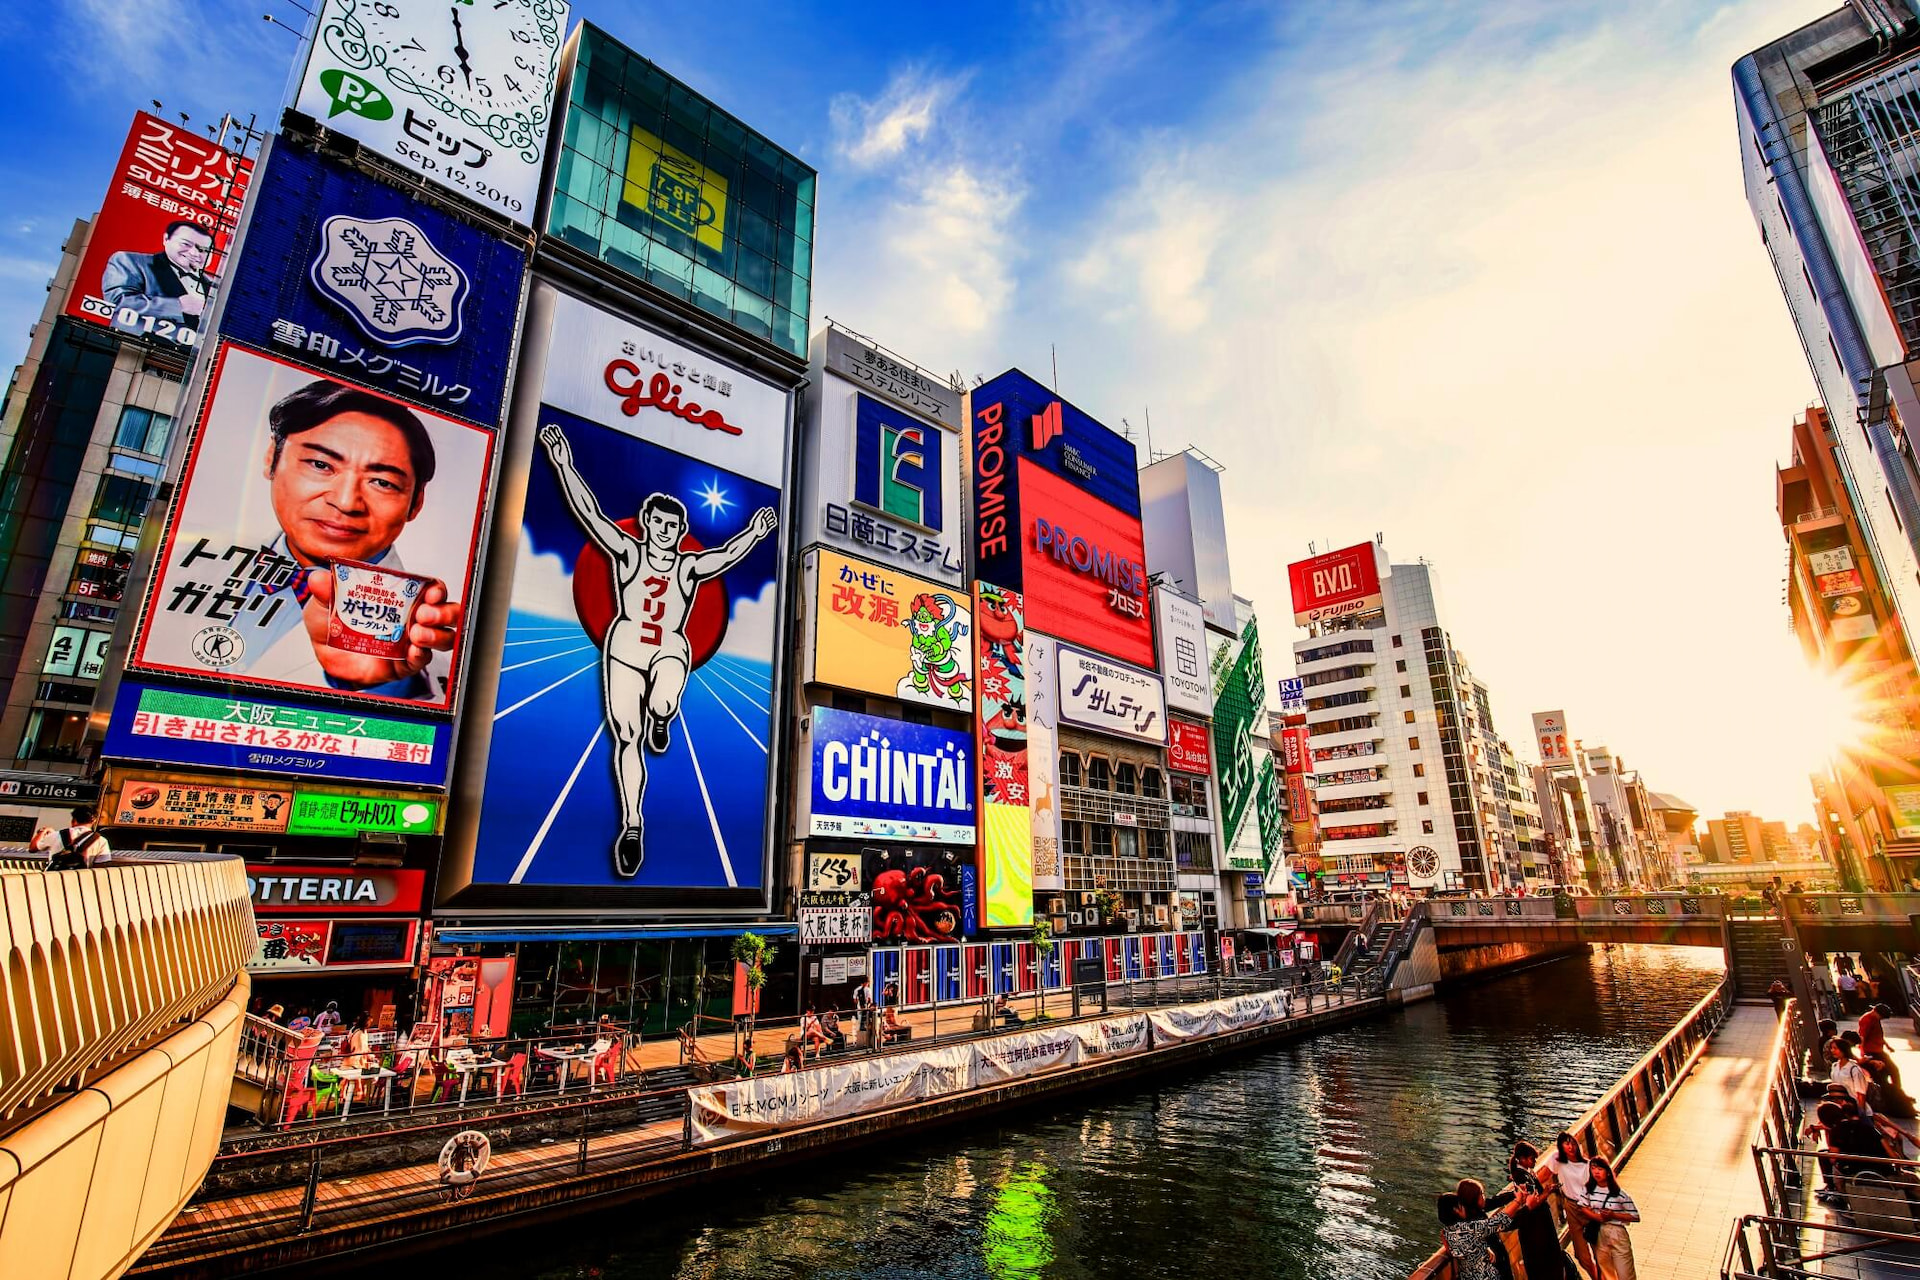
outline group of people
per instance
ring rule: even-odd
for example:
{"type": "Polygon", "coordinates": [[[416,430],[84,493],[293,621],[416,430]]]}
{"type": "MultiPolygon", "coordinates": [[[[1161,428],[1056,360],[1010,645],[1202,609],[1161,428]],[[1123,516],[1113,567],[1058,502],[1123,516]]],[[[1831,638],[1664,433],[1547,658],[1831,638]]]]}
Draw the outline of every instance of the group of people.
{"type": "Polygon", "coordinates": [[[1611,1161],[1596,1152],[1588,1157],[1574,1133],[1562,1131],[1556,1139],[1554,1151],[1543,1160],[1537,1147],[1523,1141],[1515,1144],[1507,1168],[1509,1188],[1490,1196],[1479,1181],[1468,1178],[1437,1198],[1438,1218],[1457,1280],[1514,1280],[1511,1256],[1502,1235],[1513,1233],[1525,1280],[1584,1280],[1620,1280],[1635,1280],[1633,1252],[1627,1226],[1640,1220],[1639,1210],[1615,1179],[1611,1161]],[[1573,1259],[1561,1248],[1558,1225],[1547,1201],[1557,1198],[1571,1232],[1573,1259]]]}
{"type": "Polygon", "coordinates": [[[104,862],[112,852],[106,837],[97,830],[95,809],[87,805],[76,805],[70,811],[71,825],[64,828],[46,828],[35,831],[31,844],[31,849],[48,855],[47,871],[82,869],[104,862]]]}
{"type": "MultiPolygon", "coordinates": [[[[841,1052],[847,1048],[848,1036],[837,1011],[831,1008],[820,1011],[810,1005],[802,1017],[798,1032],[787,1040],[782,1067],[782,1075],[802,1070],[809,1050],[817,1059],[824,1051],[841,1052]]],[[[884,1045],[910,1038],[911,1031],[899,1018],[892,985],[887,986],[888,1000],[884,1007],[877,1008],[872,998],[870,985],[863,980],[855,993],[854,1017],[858,1025],[870,1027],[879,1044],[884,1045]]]]}
{"type": "Polygon", "coordinates": [[[1905,1093],[1897,1064],[1887,1047],[1883,1020],[1892,1012],[1886,1003],[1876,1003],[1861,1012],[1856,1029],[1840,1031],[1834,1019],[1818,1022],[1821,1039],[1817,1062],[1828,1071],[1824,1089],[1817,1080],[1803,1083],[1804,1093],[1818,1092],[1814,1122],[1806,1126],[1807,1133],[1822,1140],[1824,1151],[1819,1161],[1825,1185],[1817,1194],[1822,1202],[1839,1209],[1847,1206],[1843,1180],[1874,1166],[1862,1160],[1907,1159],[1912,1140],[1894,1121],[1895,1117],[1910,1118],[1915,1115],[1915,1100],[1905,1093]]]}

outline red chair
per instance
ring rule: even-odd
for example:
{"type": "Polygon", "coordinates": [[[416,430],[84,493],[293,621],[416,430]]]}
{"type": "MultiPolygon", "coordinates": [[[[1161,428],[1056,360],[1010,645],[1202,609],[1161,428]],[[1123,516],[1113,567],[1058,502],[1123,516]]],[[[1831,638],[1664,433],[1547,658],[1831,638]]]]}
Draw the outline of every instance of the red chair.
{"type": "Polygon", "coordinates": [[[286,1087],[283,1107],[280,1123],[283,1127],[310,1113],[315,1101],[315,1090],[305,1084],[289,1081],[286,1087]]]}
{"type": "Polygon", "coordinates": [[[430,1103],[437,1103],[450,1100],[457,1089],[457,1081],[456,1074],[450,1070],[438,1059],[430,1059],[428,1065],[431,1072],[433,1081],[429,1096],[430,1103]]]}
{"type": "Polygon", "coordinates": [[[497,1095],[504,1099],[510,1090],[516,1096],[524,1096],[524,1072],[528,1056],[522,1051],[511,1056],[506,1067],[501,1069],[497,1095]]]}
{"type": "Polygon", "coordinates": [[[611,1084],[615,1082],[622,1055],[622,1045],[619,1037],[613,1037],[606,1048],[594,1058],[591,1077],[595,1082],[611,1084]]]}

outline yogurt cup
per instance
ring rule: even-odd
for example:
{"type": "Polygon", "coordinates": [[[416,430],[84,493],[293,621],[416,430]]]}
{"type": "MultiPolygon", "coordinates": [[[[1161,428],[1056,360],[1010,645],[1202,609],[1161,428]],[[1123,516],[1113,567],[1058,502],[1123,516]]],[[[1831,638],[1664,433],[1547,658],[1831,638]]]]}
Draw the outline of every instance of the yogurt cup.
{"type": "Polygon", "coordinates": [[[328,644],[336,649],[403,662],[410,647],[407,634],[418,601],[432,578],[345,559],[332,562],[334,593],[328,628],[328,644]]]}

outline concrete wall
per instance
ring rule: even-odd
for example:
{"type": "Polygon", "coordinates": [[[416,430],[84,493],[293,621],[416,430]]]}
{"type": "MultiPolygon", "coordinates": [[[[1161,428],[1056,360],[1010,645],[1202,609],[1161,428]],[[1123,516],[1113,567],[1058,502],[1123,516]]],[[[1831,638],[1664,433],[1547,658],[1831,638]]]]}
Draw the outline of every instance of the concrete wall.
{"type": "Polygon", "coordinates": [[[1513,941],[1440,949],[1438,955],[1442,984],[1490,976],[1511,968],[1521,967],[1560,956],[1583,953],[1589,949],[1588,944],[1573,942],[1527,942],[1513,941]]]}
{"type": "Polygon", "coordinates": [[[176,1217],[200,1183],[218,1149],[225,1117],[228,1089],[250,986],[243,972],[225,1000],[194,1021],[0,1138],[0,1277],[21,1280],[109,1280],[122,1274],[176,1217]]]}

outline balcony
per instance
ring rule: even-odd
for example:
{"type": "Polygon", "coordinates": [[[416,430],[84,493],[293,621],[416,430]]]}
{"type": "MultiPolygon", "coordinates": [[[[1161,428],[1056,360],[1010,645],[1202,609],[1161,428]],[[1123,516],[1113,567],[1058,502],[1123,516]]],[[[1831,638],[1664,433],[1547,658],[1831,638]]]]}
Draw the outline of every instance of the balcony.
{"type": "Polygon", "coordinates": [[[121,1274],[175,1216],[201,1181],[218,1146],[249,984],[243,967],[257,943],[242,860],[203,856],[194,860],[166,861],[121,857],[96,869],[45,873],[36,859],[0,858],[0,943],[10,974],[0,1032],[0,1206],[0,1254],[10,1275],[96,1280],[121,1274]]]}

